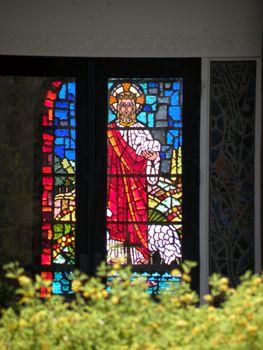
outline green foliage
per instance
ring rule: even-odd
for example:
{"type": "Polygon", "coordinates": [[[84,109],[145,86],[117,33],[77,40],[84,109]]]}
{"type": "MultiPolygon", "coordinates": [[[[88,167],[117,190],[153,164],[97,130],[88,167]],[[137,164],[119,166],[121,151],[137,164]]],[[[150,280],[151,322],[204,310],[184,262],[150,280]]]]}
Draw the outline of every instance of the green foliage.
{"type": "MultiPolygon", "coordinates": [[[[261,350],[263,341],[263,289],[262,276],[253,276],[249,273],[244,276],[240,285],[235,290],[229,287],[227,278],[214,275],[211,278],[211,294],[204,296],[205,304],[198,306],[198,297],[190,288],[190,279],[189,272],[194,265],[190,262],[186,262],[182,269],[182,283],[171,293],[162,293],[157,301],[145,292],[145,283],[144,279],[130,280],[131,272],[129,268],[122,268],[116,263],[110,271],[105,265],[101,265],[97,273],[97,277],[88,277],[79,272],[75,272],[72,288],[75,292],[75,298],[69,301],[60,296],[48,296],[40,299],[40,290],[42,285],[49,291],[50,287],[48,282],[42,281],[38,275],[34,282],[26,276],[21,268],[14,264],[9,264],[6,268],[8,277],[18,280],[19,309],[15,311],[12,307],[2,310],[2,316],[0,320],[0,349],[7,350],[49,349],[60,350],[68,349],[117,350],[160,350],[164,349],[179,350],[220,350],[224,349],[233,350],[261,350]],[[105,290],[105,276],[115,275],[110,291],[105,290]],[[219,307],[214,307],[213,303],[219,296],[223,301],[219,307]]],[[[179,271],[175,270],[171,273],[177,275],[179,271]]]]}

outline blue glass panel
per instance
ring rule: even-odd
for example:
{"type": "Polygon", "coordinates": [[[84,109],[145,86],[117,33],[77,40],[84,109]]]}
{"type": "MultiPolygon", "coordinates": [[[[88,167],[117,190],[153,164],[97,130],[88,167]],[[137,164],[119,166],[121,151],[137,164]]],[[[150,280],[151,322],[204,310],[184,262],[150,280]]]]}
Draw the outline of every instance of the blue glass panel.
{"type": "Polygon", "coordinates": [[[163,278],[171,277],[171,275],[167,272],[165,272],[162,277],[163,278]]]}
{"type": "Polygon", "coordinates": [[[65,152],[66,154],[66,158],[68,158],[70,160],[75,160],[75,151],[67,151],[65,152]]]}
{"type": "Polygon", "coordinates": [[[59,94],[59,98],[62,99],[66,99],[66,84],[63,84],[59,94]]]}
{"type": "Polygon", "coordinates": [[[53,282],[53,286],[52,291],[54,294],[62,294],[61,285],[59,282],[53,282]]]}
{"type": "Polygon", "coordinates": [[[173,92],[172,90],[167,90],[165,91],[164,92],[164,96],[170,96],[174,93],[173,92]]]}
{"type": "Polygon", "coordinates": [[[165,282],[159,282],[159,288],[160,290],[164,290],[169,288],[169,284],[165,282]]]}
{"type": "Polygon", "coordinates": [[[172,144],[173,138],[173,134],[172,136],[170,132],[168,132],[167,135],[167,144],[172,144]]]}
{"type": "Polygon", "coordinates": [[[145,124],[146,124],[146,114],[147,113],[143,112],[141,113],[137,116],[137,120],[142,123],[145,124]]]}
{"type": "Polygon", "coordinates": [[[148,95],[147,97],[146,95],[146,102],[147,104],[151,104],[156,103],[156,101],[157,97],[155,96],[148,95]]]}
{"type": "Polygon", "coordinates": [[[67,285],[62,285],[62,292],[69,292],[70,288],[69,284],[67,285]]]}
{"type": "Polygon", "coordinates": [[[140,274],[136,272],[135,272],[131,275],[135,277],[141,276],[140,275],[140,274]]]}
{"type": "Polygon", "coordinates": [[[174,148],[177,149],[178,149],[179,145],[179,140],[180,139],[176,138],[174,140],[174,148]]]}
{"type": "Polygon", "coordinates": [[[160,273],[156,272],[151,275],[154,277],[160,277],[161,276],[160,273]]]}
{"type": "Polygon", "coordinates": [[[149,113],[148,116],[148,127],[154,127],[154,114],[153,113],[149,113]]]}
{"type": "Polygon", "coordinates": [[[174,126],[174,122],[170,119],[169,118],[168,125],[168,126],[173,127],[174,126]]]}
{"type": "Polygon", "coordinates": [[[70,125],[73,126],[77,125],[76,124],[76,122],[75,118],[72,118],[70,121],[70,125]]]}
{"type": "Polygon", "coordinates": [[[114,114],[110,111],[109,110],[108,118],[108,122],[112,122],[116,117],[115,114],[114,114]]]}
{"type": "Polygon", "coordinates": [[[175,139],[177,136],[177,139],[179,135],[179,131],[177,130],[170,130],[167,134],[167,144],[173,144],[174,137],[175,139]]]}
{"type": "MultiPolygon", "coordinates": [[[[171,275],[170,273],[166,272],[162,274],[160,273],[152,273],[144,272],[142,273],[133,273],[130,279],[132,281],[133,281],[140,277],[144,277],[145,280],[147,285],[146,289],[145,289],[147,293],[154,294],[161,292],[168,292],[169,294],[169,289],[172,287],[176,287],[179,285],[180,281],[180,277],[176,277],[171,275]]],[[[107,277],[107,291],[111,291],[110,283],[112,282],[114,278],[118,277],[118,274],[115,274],[115,275],[111,277],[107,277]]]]}
{"type": "Polygon", "coordinates": [[[75,142],[73,141],[71,141],[71,146],[70,144],[71,149],[75,149],[75,142]]]}
{"type": "Polygon", "coordinates": [[[140,275],[144,277],[149,277],[150,275],[150,273],[146,272],[144,272],[140,275]]]}
{"type": "Polygon", "coordinates": [[[67,119],[68,115],[67,110],[62,110],[56,109],[55,112],[55,117],[59,118],[60,119],[67,119]]]}
{"type": "Polygon", "coordinates": [[[152,110],[155,111],[156,109],[156,103],[154,104],[152,104],[152,110]]]}
{"type": "Polygon", "coordinates": [[[61,158],[65,157],[64,156],[64,146],[55,146],[55,154],[61,158]]]}
{"type": "Polygon", "coordinates": [[[179,107],[169,107],[169,113],[170,117],[174,120],[180,120],[181,118],[181,108],[179,107]]]}
{"type": "Polygon", "coordinates": [[[54,281],[60,281],[61,280],[63,276],[62,277],[62,272],[55,272],[54,275],[54,281]]]}
{"type": "Polygon", "coordinates": [[[113,82],[108,82],[108,89],[109,89],[113,86],[113,82]]]}
{"type": "Polygon", "coordinates": [[[149,85],[149,87],[158,87],[158,83],[151,82],[147,85],[149,85]]]}
{"type": "Polygon", "coordinates": [[[180,88],[180,86],[181,84],[177,82],[175,83],[173,83],[173,89],[175,90],[179,90],[180,88]]]}
{"type": "Polygon", "coordinates": [[[53,282],[52,291],[54,294],[62,294],[64,293],[71,294],[73,293],[71,289],[71,284],[70,282],[72,279],[70,275],[72,273],[64,272],[54,272],[54,278],[53,282]]]}
{"type": "Polygon", "coordinates": [[[68,100],[73,101],[75,100],[73,99],[75,99],[73,95],[69,94],[68,96],[68,100]]]}
{"type": "Polygon", "coordinates": [[[75,111],[74,110],[70,110],[70,116],[73,117],[75,116],[75,111]]]}
{"type": "Polygon", "coordinates": [[[175,92],[172,96],[171,101],[171,105],[175,106],[173,105],[179,105],[179,97],[178,92],[175,92]]]}
{"type": "Polygon", "coordinates": [[[71,82],[73,83],[68,83],[68,92],[75,96],[75,91],[76,87],[75,82],[71,82]]]}
{"type": "Polygon", "coordinates": [[[149,105],[145,105],[144,110],[145,111],[151,111],[151,107],[149,105]]]}
{"type": "Polygon", "coordinates": [[[55,144],[58,145],[63,145],[64,143],[64,138],[55,138],[55,144]]]}
{"type": "Polygon", "coordinates": [[[140,83],[141,88],[143,89],[146,94],[147,92],[147,83],[140,83]]]}
{"type": "Polygon", "coordinates": [[[69,136],[69,130],[67,129],[56,129],[55,131],[55,135],[58,136],[69,136]]]}
{"type": "Polygon", "coordinates": [[[76,132],[75,128],[74,130],[73,128],[71,131],[71,136],[73,140],[75,140],[76,132]]]}
{"type": "Polygon", "coordinates": [[[66,148],[70,148],[70,142],[69,138],[65,138],[65,146],[66,148]]]}
{"type": "Polygon", "coordinates": [[[74,110],[75,108],[75,107],[74,103],[70,103],[70,110],[74,110]]]}
{"type": "Polygon", "coordinates": [[[171,147],[167,147],[167,149],[165,153],[165,157],[166,159],[170,159],[172,156],[172,148],[171,147]]]}
{"type": "Polygon", "coordinates": [[[68,102],[56,102],[55,105],[55,107],[59,108],[63,108],[67,109],[68,107],[68,102]]]}

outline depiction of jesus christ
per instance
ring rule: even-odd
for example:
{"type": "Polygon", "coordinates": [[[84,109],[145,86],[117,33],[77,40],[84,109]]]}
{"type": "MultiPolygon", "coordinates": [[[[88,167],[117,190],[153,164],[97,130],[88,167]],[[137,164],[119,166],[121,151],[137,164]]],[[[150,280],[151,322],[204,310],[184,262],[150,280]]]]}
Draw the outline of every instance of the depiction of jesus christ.
{"type": "Polygon", "coordinates": [[[123,83],[109,102],[114,104],[115,108],[113,109],[117,116],[116,120],[108,124],[108,155],[107,212],[107,227],[110,240],[119,243],[128,248],[126,251],[128,255],[127,262],[134,264],[145,264],[149,263],[149,255],[147,231],[148,209],[148,203],[147,192],[157,183],[158,179],[160,164],[160,141],[154,140],[150,132],[146,129],[145,125],[137,121],[136,118],[140,106],[140,102],[144,101],[144,95],[138,93],[136,89],[129,89],[132,85],[128,83],[123,83]]]}

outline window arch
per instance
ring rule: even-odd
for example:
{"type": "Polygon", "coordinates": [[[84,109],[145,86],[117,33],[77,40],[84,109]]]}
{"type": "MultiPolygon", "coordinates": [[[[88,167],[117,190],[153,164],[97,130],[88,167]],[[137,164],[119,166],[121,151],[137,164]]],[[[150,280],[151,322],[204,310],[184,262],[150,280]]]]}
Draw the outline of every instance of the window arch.
{"type": "Polygon", "coordinates": [[[41,266],[44,270],[48,266],[51,270],[42,272],[42,276],[46,279],[53,280],[52,290],[54,294],[66,293],[70,293],[71,280],[69,267],[75,266],[75,235],[76,213],[75,165],[76,163],[76,131],[75,102],[76,88],[74,80],[64,79],[62,80],[54,80],[47,91],[44,101],[44,106],[45,110],[42,116],[42,219],[41,266]]]}

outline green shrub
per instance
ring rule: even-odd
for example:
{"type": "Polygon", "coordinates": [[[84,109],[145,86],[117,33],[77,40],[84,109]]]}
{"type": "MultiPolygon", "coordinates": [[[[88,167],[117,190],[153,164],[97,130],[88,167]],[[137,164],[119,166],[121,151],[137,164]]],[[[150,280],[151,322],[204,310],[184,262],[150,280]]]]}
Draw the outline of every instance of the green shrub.
{"type": "Polygon", "coordinates": [[[6,272],[9,277],[18,279],[20,286],[17,292],[20,298],[18,311],[10,307],[2,310],[2,315],[0,321],[0,350],[7,350],[39,350],[89,349],[108,350],[153,350],[162,349],[181,350],[224,349],[253,350],[262,349],[263,339],[263,289],[262,276],[252,276],[248,273],[243,277],[242,282],[235,290],[228,287],[228,279],[213,275],[211,279],[211,294],[203,297],[208,302],[202,306],[197,305],[198,299],[196,294],[190,290],[188,272],[191,266],[189,262],[183,265],[182,283],[175,293],[160,294],[158,302],[145,293],[144,281],[139,279],[134,281],[130,281],[131,272],[129,268],[121,268],[116,264],[110,272],[103,264],[98,271],[97,277],[87,277],[78,272],[74,276],[73,288],[75,292],[75,298],[69,301],[60,296],[39,297],[41,286],[49,287],[47,282],[41,281],[40,277],[36,277],[35,282],[23,274],[23,270],[14,265],[9,265],[6,272]],[[120,277],[113,279],[110,292],[105,291],[104,279],[106,274],[116,274],[120,277]],[[224,300],[218,308],[213,306],[214,300],[219,297],[224,300]]]}

